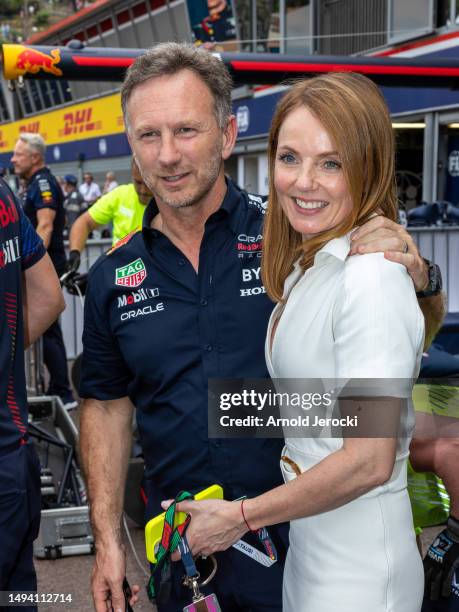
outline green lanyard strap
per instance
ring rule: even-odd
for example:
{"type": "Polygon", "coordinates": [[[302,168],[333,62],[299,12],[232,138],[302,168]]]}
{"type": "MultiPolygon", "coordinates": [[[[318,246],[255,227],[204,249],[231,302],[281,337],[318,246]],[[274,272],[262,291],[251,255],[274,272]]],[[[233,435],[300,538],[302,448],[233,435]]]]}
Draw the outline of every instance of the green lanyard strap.
{"type": "Polygon", "coordinates": [[[191,519],[189,515],[183,523],[174,528],[174,521],[177,503],[189,499],[193,499],[193,495],[185,491],[181,491],[165,512],[164,525],[161,540],[156,553],[156,563],[151,565],[151,575],[147,587],[147,593],[150,600],[154,603],[158,602],[165,603],[169,597],[170,591],[170,578],[171,572],[170,563],[170,556],[178,547],[180,541],[188,526],[191,519]]]}

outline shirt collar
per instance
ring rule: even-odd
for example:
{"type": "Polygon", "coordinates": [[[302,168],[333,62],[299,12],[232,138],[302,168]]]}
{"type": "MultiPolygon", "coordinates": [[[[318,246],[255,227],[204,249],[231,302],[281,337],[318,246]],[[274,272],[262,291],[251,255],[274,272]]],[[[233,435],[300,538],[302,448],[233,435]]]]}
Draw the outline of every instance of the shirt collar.
{"type": "Polygon", "coordinates": [[[223,201],[219,209],[210,217],[208,221],[213,220],[217,221],[226,217],[228,220],[229,227],[235,236],[238,234],[239,222],[243,212],[241,204],[241,191],[233,181],[229,178],[225,177],[227,188],[223,201]]]}
{"type": "Polygon", "coordinates": [[[152,198],[146,208],[143,217],[142,226],[142,230],[145,235],[145,231],[150,229],[151,223],[153,219],[158,213],[159,211],[155,200],[152,198]]]}
{"type": "MultiPolygon", "coordinates": [[[[220,207],[217,211],[210,216],[208,221],[213,220],[217,221],[221,218],[227,217],[229,221],[229,227],[235,235],[238,233],[238,226],[240,217],[242,210],[240,205],[241,193],[239,189],[230,178],[226,178],[227,188],[224,198],[220,207]]],[[[157,204],[154,197],[147,206],[143,217],[142,228],[143,235],[145,240],[150,233],[151,227],[151,223],[154,218],[159,212],[157,204]]]]}
{"type": "Polygon", "coordinates": [[[49,168],[46,166],[42,166],[42,167],[35,171],[30,177],[27,181],[27,184],[30,184],[36,176],[40,173],[49,173],[49,168]]]}
{"type": "Polygon", "coordinates": [[[351,233],[349,232],[343,236],[333,239],[326,243],[316,254],[315,259],[315,263],[319,261],[323,258],[327,256],[332,256],[344,262],[348,256],[351,246],[351,233]]]}

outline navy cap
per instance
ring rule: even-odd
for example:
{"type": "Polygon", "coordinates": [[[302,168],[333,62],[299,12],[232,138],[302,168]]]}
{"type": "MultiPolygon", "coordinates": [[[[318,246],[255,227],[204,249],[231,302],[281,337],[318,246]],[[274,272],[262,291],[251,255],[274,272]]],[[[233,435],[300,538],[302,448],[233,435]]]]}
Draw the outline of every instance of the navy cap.
{"type": "Polygon", "coordinates": [[[78,182],[77,176],[69,174],[64,176],[64,181],[71,184],[76,185],[78,182]]]}

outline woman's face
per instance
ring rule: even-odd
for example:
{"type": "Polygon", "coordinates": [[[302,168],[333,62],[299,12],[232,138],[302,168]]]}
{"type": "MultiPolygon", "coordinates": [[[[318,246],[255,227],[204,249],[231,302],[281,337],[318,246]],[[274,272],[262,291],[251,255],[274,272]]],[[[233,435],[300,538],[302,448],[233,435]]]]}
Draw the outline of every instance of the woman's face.
{"type": "Polygon", "coordinates": [[[288,114],[280,129],[275,163],[274,182],[279,201],[292,227],[306,238],[337,226],[350,215],[353,207],[351,196],[343,171],[339,154],[335,149],[327,132],[319,120],[305,107],[299,107],[288,114]]]}

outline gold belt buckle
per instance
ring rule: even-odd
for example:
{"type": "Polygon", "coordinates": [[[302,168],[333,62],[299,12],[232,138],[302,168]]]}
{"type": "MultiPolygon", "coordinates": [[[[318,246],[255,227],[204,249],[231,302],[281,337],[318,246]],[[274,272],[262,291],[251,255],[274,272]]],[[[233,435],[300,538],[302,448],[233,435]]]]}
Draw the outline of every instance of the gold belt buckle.
{"type": "Polygon", "coordinates": [[[297,476],[298,476],[302,473],[301,470],[296,462],[285,455],[281,455],[281,460],[292,468],[296,475],[297,476]]]}

